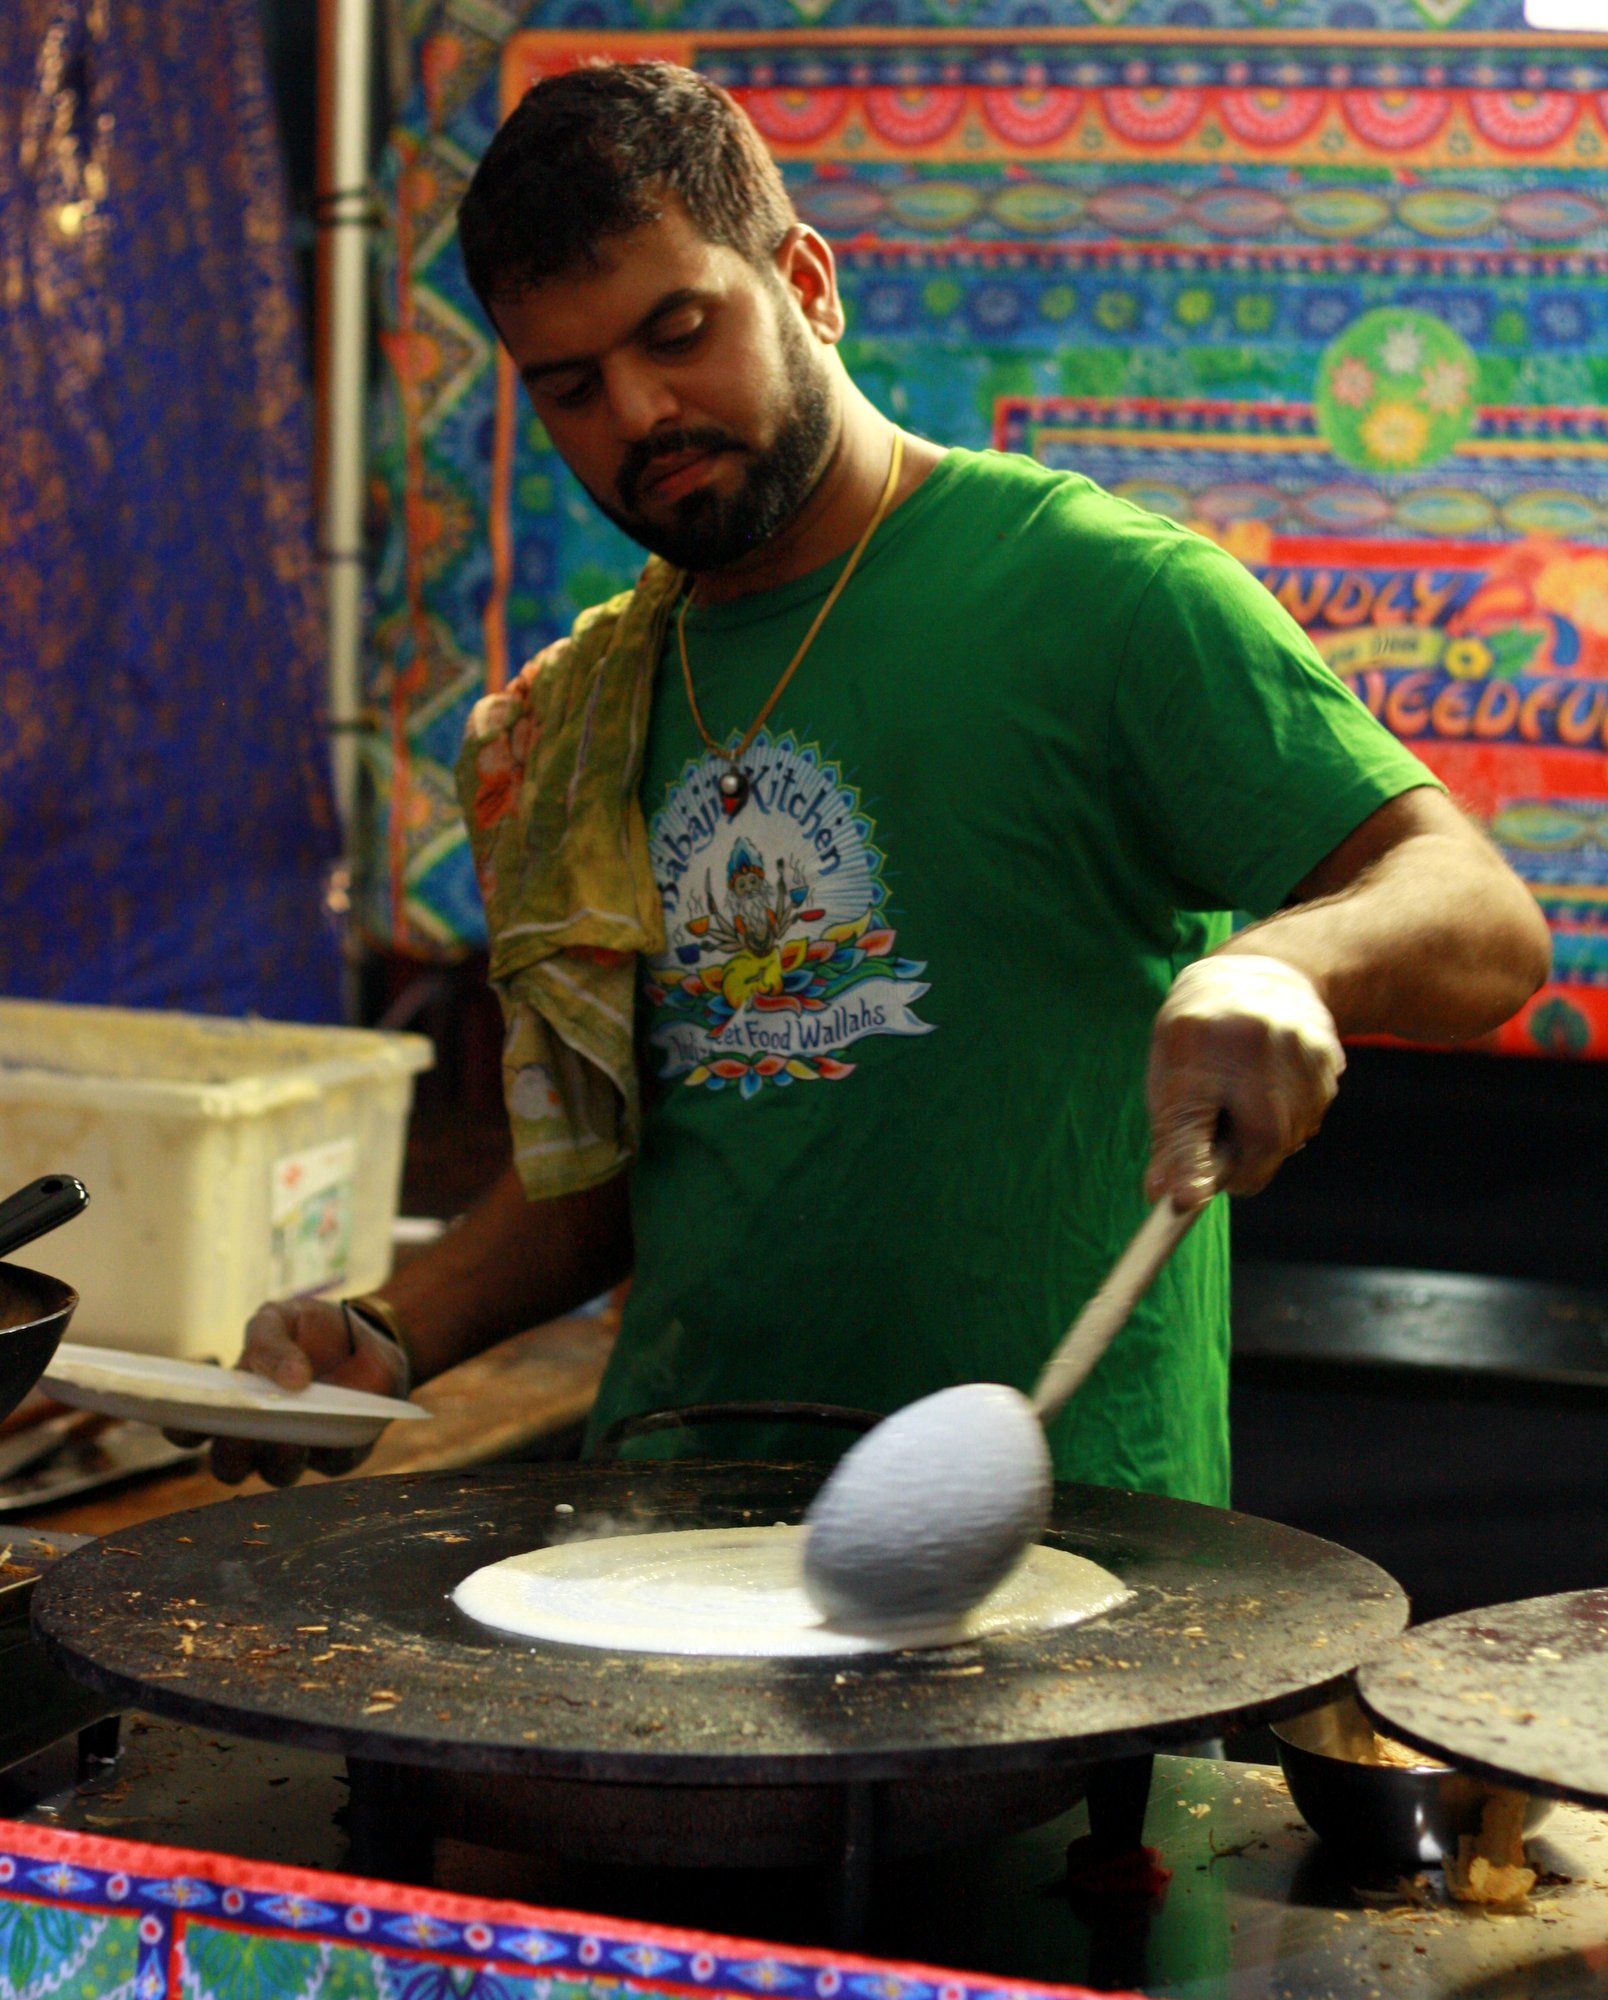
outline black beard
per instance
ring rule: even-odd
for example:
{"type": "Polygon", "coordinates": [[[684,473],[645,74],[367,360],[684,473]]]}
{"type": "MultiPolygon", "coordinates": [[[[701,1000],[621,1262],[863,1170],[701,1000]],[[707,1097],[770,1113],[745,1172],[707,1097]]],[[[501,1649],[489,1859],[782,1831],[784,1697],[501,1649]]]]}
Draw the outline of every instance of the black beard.
{"type": "Polygon", "coordinates": [[[676,567],[698,574],[727,567],[768,542],[794,518],[813,490],[823,470],[833,426],[833,403],[824,373],[813,365],[802,331],[785,315],[780,328],[791,409],[769,449],[755,455],[727,432],[705,428],[658,434],[630,450],[616,482],[625,505],[618,509],[592,494],[601,511],[631,538],[676,567]],[[630,507],[654,463],[690,451],[743,452],[751,458],[745,481],[728,499],[708,490],[695,491],[679,501],[669,522],[646,521],[630,507]]]}

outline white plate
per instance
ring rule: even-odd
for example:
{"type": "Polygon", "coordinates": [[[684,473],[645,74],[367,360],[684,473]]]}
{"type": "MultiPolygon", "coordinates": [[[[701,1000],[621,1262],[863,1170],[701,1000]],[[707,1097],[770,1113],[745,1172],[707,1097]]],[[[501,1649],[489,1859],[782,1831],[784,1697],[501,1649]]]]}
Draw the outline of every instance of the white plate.
{"type": "Polygon", "coordinates": [[[61,1403],[163,1427],[270,1442],[349,1448],[372,1443],[389,1421],[427,1417],[428,1412],[409,1402],[320,1383],[301,1391],[287,1391],[252,1373],[135,1352],[63,1341],[38,1386],[61,1403]]]}

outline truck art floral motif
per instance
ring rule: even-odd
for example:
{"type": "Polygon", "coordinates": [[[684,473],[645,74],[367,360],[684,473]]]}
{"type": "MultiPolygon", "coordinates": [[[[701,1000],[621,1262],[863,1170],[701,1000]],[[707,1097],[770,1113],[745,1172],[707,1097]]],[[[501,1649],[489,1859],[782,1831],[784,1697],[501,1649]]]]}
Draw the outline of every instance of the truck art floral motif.
{"type": "MultiPolygon", "coordinates": [[[[1000,1983],[829,1952],[769,1945],[214,1854],[0,1820],[0,1991],[13,2000],[297,2000],[680,2000],[694,1992],[722,2000],[999,2000],[1000,1983]]],[[[1083,1988],[1011,1984],[1011,2000],[1094,2000],[1083,1988]]]]}
{"type": "Polygon", "coordinates": [[[896,932],[887,918],[882,856],[858,793],[814,746],[761,734],[744,754],[751,796],[734,815],[724,808],[716,787],[726,762],[709,754],[685,765],[649,826],[650,852],[664,907],[667,951],[646,965],[643,992],[652,1014],[648,1040],[662,1059],[661,1076],[717,1091],[731,1084],[747,1099],[769,1084],[844,1079],[855,1069],[841,1053],[865,1036],[926,1034],[934,1028],[913,1011],[927,987],[923,964],[896,955],[896,932]]]}
{"type": "Polygon", "coordinates": [[[1474,427],[1479,362],[1455,329],[1427,311],[1380,307],[1364,314],[1345,329],[1323,355],[1314,401],[1318,427],[1336,455],[1348,464],[1377,473],[1399,473],[1443,460],[1474,427]]]}

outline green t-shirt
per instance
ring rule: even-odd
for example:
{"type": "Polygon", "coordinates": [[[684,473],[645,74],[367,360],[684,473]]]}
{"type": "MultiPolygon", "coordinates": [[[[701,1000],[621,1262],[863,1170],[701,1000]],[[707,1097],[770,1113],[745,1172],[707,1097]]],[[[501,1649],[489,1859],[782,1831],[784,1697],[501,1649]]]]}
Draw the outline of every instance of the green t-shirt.
{"type": "MultiPolygon", "coordinates": [[[[666,956],[643,967],[639,1040],[649,1093],[632,1187],[637,1272],[592,1427],[661,1404],[786,1398],[887,1409],[964,1379],[999,1379],[1024,1388],[1143,1217],[1148,1135],[1143,1085],[1151,1020],[1175,973],[1226,936],[1231,909],[1267,913],[1374,808],[1430,776],[1343,688],[1264,588],[1214,545],[1101,490],[1018,457],[953,450],[885,523],[746,759],[753,795],[728,815],[685,697],[673,630],[660,667],[641,793],[667,921],[666,956]]],[[[1223,1200],[1195,1229],[1051,1433],[1058,1475],[1221,1503],[1227,1500],[1228,1222],[1223,1200]]],[[[734,747],[764,703],[841,565],[836,562],[776,590],[688,613],[685,634],[699,702],[711,734],[734,747]]],[[[647,1447],[745,1453],[778,1441],[709,1430],[647,1447]]]]}

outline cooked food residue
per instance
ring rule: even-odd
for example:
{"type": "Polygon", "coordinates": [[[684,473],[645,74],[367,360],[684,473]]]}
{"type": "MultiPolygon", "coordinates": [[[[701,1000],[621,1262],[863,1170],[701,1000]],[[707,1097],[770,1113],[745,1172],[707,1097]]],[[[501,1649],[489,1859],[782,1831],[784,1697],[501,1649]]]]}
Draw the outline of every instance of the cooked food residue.
{"type": "Polygon", "coordinates": [[[1446,1770],[1451,1768],[1445,1762],[1375,1731],[1370,1747],[1355,1760],[1368,1765],[1411,1770],[1446,1770]]]}
{"type": "Polygon", "coordinates": [[[1502,1789],[1485,1802],[1478,1834],[1460,1836],[1457,1857],[1446,1860],[1445,1875],[1448,1892],[1456,1901],[1509,1909],[1520,1906],[1537,1880],[1537,1871],[1527,1864],[1521,1833],[1529,1799],[1522,1793],[1502,1789]]]}

